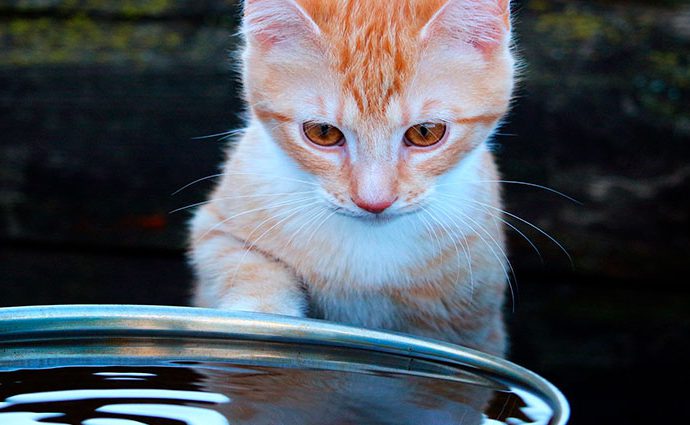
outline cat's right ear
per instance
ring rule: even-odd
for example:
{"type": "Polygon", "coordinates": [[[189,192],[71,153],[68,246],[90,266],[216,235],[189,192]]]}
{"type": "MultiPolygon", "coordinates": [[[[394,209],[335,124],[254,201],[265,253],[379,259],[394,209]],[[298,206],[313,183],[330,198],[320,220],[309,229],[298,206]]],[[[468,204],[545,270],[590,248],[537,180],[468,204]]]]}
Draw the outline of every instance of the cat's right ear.
{"type": "Polygon", "coordinates": [[[251,44],[256,43],[263,48],[270,48],[278,46],[302,46],[306,43],[315,43],[320,33],[319,27],[305,11],[302,7],[293,0],[244,0],[244,6],[243,31],[246,39],[251,44]]]}
{"type": "Polygon", "coordinates": [[[437,41],[450,46],[472,46],[486,53],[492,53],[500,47],[509,45],[511,28],[510,15],[510,0],[447,0],[445,4],[434,14],[430,20],[421,30],[421,39],[427,41],[437,41]]]}

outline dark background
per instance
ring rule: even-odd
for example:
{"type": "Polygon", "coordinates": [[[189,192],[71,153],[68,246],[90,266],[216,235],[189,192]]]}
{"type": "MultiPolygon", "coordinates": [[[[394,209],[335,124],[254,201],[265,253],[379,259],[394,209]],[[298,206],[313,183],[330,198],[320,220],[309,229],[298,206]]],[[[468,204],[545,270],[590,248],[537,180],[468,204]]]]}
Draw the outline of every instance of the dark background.
{"type": "MultiPolygon", "coordinates": [[[[519,298],[508,316],[512,337],[512,359],[552,380],[571,399],[574,424],[655,424],[686,417],[684,392],[670,387],[687,379],[690,335],[689,243],[690,137],[690,4],[686,1],[528,1],[516,2],[516,34],[525,69],[513,112],[498,138],[498,155],[504,178],[546,185],[581,200],[582,206],[543,190],[519,185],[504,186],[508,210],[544,229],[569,250],[575,266],[543,235],[518,220],[513,220],[542,250],[544,264],[518,234],[512,234],[510,244],[519,298]]],[[[211,182],[200,183],[172,197],[171,193],[194,180],[217,172],[225,142],[216,137],[192,139],[240,127],[241,105],[229,55],[239,41],[233,35],[238,17],[236,2],[217,0],[0,0],[0,306],[70,303],[186,304],[191,276],[183,258],[187,213],[169,214],[171,210],[204,199],[211,182]]]]}

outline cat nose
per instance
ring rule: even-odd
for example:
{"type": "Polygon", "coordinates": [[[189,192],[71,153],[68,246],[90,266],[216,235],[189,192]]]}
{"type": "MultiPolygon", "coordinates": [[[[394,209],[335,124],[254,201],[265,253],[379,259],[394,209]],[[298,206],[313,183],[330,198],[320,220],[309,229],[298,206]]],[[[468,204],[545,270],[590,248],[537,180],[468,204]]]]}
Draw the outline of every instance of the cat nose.
{"type": "Polygon", "coordinates": [[[358,197],[353,197],[352,200],[358,207],[366,211],[376,214],[380,214],[394,203],[397,199],[397,197],[390,199],[379,199],[375,201],[371,201],[362,199],[358,197]]]}
{"type": "Polygon", "coordinates": [[[364,161],[353,165],[349,190],[351,199],[353,203],[363,210],[375,214],[379,214],[388,208],[398,199],[397,178],[397,174],[396,164],[392,162],[386,163],[382,161],[364,161]]]}

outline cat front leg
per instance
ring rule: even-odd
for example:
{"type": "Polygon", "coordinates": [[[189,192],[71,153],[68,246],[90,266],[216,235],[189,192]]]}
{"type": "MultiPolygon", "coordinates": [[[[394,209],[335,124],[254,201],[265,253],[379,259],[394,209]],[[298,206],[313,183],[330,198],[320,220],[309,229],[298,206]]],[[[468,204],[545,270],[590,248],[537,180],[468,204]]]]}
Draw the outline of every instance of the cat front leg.
{"type": "Polygon", "coordinates": [[[226,230],[220,229],[208,230],[208,226],[196,225],[209,213],[200,209],[193,223],[193,237],[190,258],[196,274],[196,280],[192,301],[194,306],[201,307],[279,314],[300,317],[305,317],[307,308],[306,295],[299,280],[288,266],[275,259],[269,258],[236,238],[226,230]]]}

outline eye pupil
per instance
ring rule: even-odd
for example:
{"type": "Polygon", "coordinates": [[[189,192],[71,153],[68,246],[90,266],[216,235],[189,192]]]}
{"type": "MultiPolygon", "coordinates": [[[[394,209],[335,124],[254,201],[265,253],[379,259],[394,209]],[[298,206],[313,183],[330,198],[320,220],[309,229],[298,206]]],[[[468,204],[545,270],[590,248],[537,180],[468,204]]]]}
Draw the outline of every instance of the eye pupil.
{"type": "Polygon", "coordinates": [[[325,147],[329,147],[343,144],[345,140],[343,133],[337,128],[327,123],[307,122],[303,124],[303,133],[308,140],[317,145],[325,147]]]}
{"type": "Polygon", "coordinates": [[[426,122],[410,127],[405,133],[404,138],[406,144],[419,147],[428,147],[434,145],[442,140],[446,132],[446,126],[444,123],[432,122],[426,122]]]}

